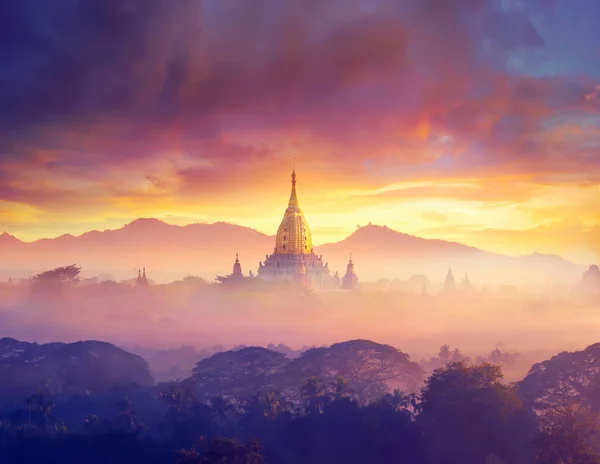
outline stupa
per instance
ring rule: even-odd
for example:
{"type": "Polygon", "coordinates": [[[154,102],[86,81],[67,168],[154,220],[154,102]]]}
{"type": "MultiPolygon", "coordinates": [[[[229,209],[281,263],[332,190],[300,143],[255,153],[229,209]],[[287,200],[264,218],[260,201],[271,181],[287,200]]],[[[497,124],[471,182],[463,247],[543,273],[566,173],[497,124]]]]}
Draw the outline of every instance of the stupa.
{"type": "Polygon", "coordinates": [[[259,263],[259,267],[257,277],[262,279],[297,282],[301,282],[311,288],[326,288],[334,285],[327,263],[323,263],[322,256],[314,254],[311,232],[299,204],[296,191],[296,174],[294,169],[291,176],[292,187],[287,209],[277,232],[274,250],[272,254],[266,256],[264,262],[259,263]]]}
{"type": "Polygon", "coordinates": [[[344,289],[356,289],[358,286],[358,278],[355,272],[354,265],[351,254],[347,267],[346,273],[343,278],[342,287],[344,289]]]}

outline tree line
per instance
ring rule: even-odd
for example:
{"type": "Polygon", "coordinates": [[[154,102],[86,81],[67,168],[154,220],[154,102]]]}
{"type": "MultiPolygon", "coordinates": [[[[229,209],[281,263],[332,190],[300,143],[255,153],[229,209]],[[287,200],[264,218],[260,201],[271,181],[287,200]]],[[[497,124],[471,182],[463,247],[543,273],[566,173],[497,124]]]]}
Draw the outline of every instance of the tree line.
{"type": "MultiPolygon", "coordinates": [[[[343,463],[504,464],[515,463],[554,464],[598,464],[598,419],[596,391],[586,390],[577,395],[567,391],[562,394],[556,386],[568,387],[554,376],[515,384],[504,383],[501,367],[487,363],[472,365],[462,362],[453,362],[432,372],[419,392],[407,393],[397,390],[383,394],[373,401],[363,404],[343,377],[326,383],[313,375],[298,386],[299,399],[290,401],[279,391],[261,391],[247,397],[215,396],[207,400],[199,395],[193,378],[160,386],[150,400],[139,396],[142,386],[121,391],[130,394],[113,403],[113,412],[105,417],[88,414],[78,432],[60,419],[52,399],[41,392],[27,397],[23,403],[0,421],[0,462],[123,463],[159,463],[188,464],[211,463],[343,463]],[[146,423],[143,417],[150,417],[149,409],[161,407],[157,424],[146,423]]],[[[80,410],[86,406],[76,401],[73,406],[80,410]]]]}

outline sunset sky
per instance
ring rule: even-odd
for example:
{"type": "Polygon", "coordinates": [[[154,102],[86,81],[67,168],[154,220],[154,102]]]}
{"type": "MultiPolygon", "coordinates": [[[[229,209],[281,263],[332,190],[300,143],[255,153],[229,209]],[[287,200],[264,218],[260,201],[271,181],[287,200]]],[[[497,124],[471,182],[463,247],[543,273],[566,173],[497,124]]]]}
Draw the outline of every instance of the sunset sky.
{"type": "Polygon", "coordinates": [[[187,0],[19,0],[0,3],[0,228],[24,240],[119,227],[139,217],[155,217],[174,224],[227,221],[275,234],[289,196],[292,161],[295,156],[299,198],[317,245],[343,239],[359,226],[370,222],[419,236],[457,241],[492,251],[513,254],[533,252],[556,253],[585,264],[600,261],[600,6],[597,0],[187,0]]]}

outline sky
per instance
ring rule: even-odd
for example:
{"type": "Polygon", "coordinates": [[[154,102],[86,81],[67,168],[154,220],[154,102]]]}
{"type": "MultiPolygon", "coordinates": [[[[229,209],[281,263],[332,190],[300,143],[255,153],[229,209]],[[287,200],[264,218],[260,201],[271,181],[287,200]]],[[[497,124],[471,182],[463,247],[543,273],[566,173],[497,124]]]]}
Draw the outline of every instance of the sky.
{"type": "Polygon", "coordinates": [[[289,195],[291,167],[295,157],[299,199],[317,244],[340,240],[369,222],[423,237],[451,240],[506,254],[541,252],[559,254],[586,264],[600,260],[600,30],[600,2],[587,0],[256,0],[24,0],[0,3],[0,227],[24,240],[119,227],[139,217],[155,217],[174,224],[227,221],[275,234],[289,195]]]}

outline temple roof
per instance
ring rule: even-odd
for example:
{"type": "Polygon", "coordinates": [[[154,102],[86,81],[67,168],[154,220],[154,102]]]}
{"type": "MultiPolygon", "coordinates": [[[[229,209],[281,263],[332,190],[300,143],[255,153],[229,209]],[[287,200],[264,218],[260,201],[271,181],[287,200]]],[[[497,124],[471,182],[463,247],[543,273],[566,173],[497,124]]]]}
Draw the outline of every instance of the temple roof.
{"type": "Polygon", "coordinates": [[[284,214],[284,217],[278,229],[276,239],[275,254],[306,254],[311,253],[313,249],[311,233],[303,213],[299,205],[296,189],[296,174],[294,169],[291,176],[292,180],[292,187],[287,209],[284,214]]]}

